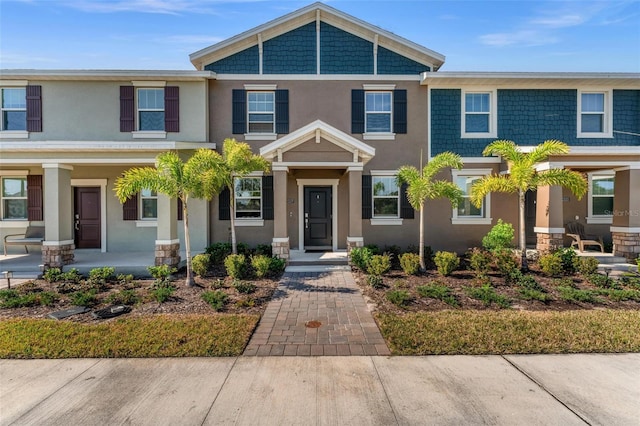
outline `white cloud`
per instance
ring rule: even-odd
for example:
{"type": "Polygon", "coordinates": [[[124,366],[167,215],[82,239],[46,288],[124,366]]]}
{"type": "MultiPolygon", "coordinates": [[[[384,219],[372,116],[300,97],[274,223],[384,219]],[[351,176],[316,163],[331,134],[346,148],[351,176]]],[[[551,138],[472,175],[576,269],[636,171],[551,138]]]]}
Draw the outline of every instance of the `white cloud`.
{"type": "Polygon", "coordinates": [[[521,31],[497,33],[483,35],[479,37],[481,43],[486,45],[500,47],[516,45],[527,46],[536,46],[552,44],[557,42],[557,38],[548,34],[532,30],[521,30],[521,31]]]}
{"type": "Polygon", "coordinates": [[[133,12],[159,14],[169,14],[176,15],[184,13],[193,13],[216,14],[218,13],[215,6],[224,3],[254,2],[259,0],[234,0],[218,1],[196,0],[65,0],[63,4],[68,7],[74,8],[86,12],[99,13],[133,12]]]}
{"type": "Polygon", "coordinates": [[[533,19],[530,23],[534,25],[539,25],[552,28],[559,28],[575,26],[580,25],[587,21],[588,18],[579,14],[568,14],[564,15],[541,18],[533,19]]]}

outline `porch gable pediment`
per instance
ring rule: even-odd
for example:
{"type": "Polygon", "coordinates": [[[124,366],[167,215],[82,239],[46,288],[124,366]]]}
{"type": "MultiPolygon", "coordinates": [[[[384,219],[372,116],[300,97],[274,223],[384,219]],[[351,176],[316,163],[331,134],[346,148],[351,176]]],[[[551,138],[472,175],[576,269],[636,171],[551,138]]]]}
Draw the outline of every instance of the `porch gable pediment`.
{"type": "Polygon", "coordinates": [[[375,156],[375,148],[370,146],[342,131],[320,120],[317,120],[265,146],[260,149],[260,155],[268,160],[282,162],[285,154],[304,144],[315,145],[325,141],[334,145],[344,151],[351,154],[352,162],[360,162],[365,163],[375,156]]]}

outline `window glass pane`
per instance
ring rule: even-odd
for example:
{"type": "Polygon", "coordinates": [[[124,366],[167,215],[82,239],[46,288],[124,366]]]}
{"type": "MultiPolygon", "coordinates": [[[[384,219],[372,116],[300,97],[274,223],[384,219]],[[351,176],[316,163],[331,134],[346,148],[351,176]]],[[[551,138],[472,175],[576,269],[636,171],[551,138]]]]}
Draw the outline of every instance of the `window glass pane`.
{"type": "Polygon", "coordinates": [[[366,107],[366,112],[391,112],[391,93],[385,92],[368,92],[365,97],[366,107]]]}
{"type": "Polygon", "coordinates": [[[250,113],[249,116],[249,121],[252,122],[259,122],[266,123],[264,122],[272,123],[273,121],[273,114],[262,114],[250,113]]]}
{"type": "Polygon", "coordinates": [[[374,196],[398,196],[398,188],[394,177],[373,177],[373,192],[374,196]]]}
{"type": "Polygon", "coordinates": [[[26,88],[6,88],[2,90],[2,108],[21,109],[26,109],[26,88]]]}
{"type": "Polygon", "coordinates": [[[139,130],[157,131],[157,130],[161,131],[164,130],[165,119],[165,115],[164,111],[139,111],[139,130]]]}
{"type": "Polygon", "coordinates": [[[465,117],[465,132],[472,133],[489,133],[489,114],[467,114],[465,117]]]}
{"type": "Polygon", "coordinates": [[[248,112],[274,112],[274,92],[248,92],[248,112]]]}
{"type": "Polygon", "coordinates": [[[143,189],[141,192],[141,196],[144,197],[153,197],[157,196],[157,195],[156,191],[154,191],[147,189],[143,189]]]}
{"type": "Polygon", "coordinates": [[[581,104],[582,112],[604,112],[604,93],[583,93],[581,96],[581,104]]]}
{"type": "Polygon", "coordinates": [[[592,191],[593,195],[614,195],[614,176],[594,176],[592,179],[592,191]]]}
{"type": "Polygon", "coordinates": [[[374,207],[374,217],[379,217],[383,216],[396,217],[398,216],[398,198],[375,198],[373,203],[374,207]]]}
{"type": "Polygon", "coordinates": [[[592,215],[613,215],[613,197],[594,197],[592,204],[593,208],[592,215]]]}
{"type": "Polygon", "coordinates": [[[366,128],[366,132],[391,132],[391,114],[385,114],[381,113],[369,114],[369,112],[366,116],[367,120],[366,128]]]}
{"type": "Polygon", "coordinates": [[[27,191],[26,178],[5,178],[1,180],[3,184],[2,193],[3,197],[27,197],[27,191]]]}
{"type": "Polygon", "coordinates": [[[138,109],[164,109],[164,89],[138,89],[138,109]]]}
{"type": "Polygon", "coordinates": [[[142,219],[146,219],[157,218],[157,199],[142,199],[142,219]]]}
{"type": "Polygon", "coordinates": [[[261,197],[261,178],[244,178],[242,179],[236,179],[235,185],[235,189],[236,197],[261,197]]]}
{"type": "Polygon", "coordinates": [[[603,132],[604,124],[603,125],[604,119],[604,114],[582,114],[581,131],[584,132],[603,132]]]}
{"type": "Polygon", "coordinates": [[[461,203],[460,202],[457,209],[458,213],[458,216],[468,216],[483,217],[482,208],[478,208],[472,204],[469,198],[464,198],[461,203]]]}
{"type": "Polygon", "coordinates": [[[27,199],[4,199],[3,202],[3,219],[27,219],[27,199]]]}
{"type": "Polygon", "coordinates": [[[489,99],[490,101],[490,93],[466,93],[465,96],[465,112],[483,112],[487,113],[490,112],[489,99]]]}
{"type": "Polygon", "coordinates": [[[24,111],[3,111],[3,115],[2,120],[3,120],[2,127],[3,130],[26,130],[26,110],[24,111]]]}

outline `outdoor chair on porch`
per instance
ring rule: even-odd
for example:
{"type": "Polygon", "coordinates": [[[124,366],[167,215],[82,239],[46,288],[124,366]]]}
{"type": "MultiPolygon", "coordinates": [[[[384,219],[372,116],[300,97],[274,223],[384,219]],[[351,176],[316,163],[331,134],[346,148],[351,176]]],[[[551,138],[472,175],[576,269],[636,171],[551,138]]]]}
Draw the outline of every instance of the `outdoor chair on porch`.
{"type": "Polygon", "coordinates": [[[599,246],[602,253],[604,253],[604,249],[603,244],[602,237],[598,237],[591,235],[586,235],[584,229],[584,225],[578,222],[571,222],[566,224],[567,231],[566,235],[572,238],[573,240],[571,244],[571,248],[577,246],[580,252],[584,252],[584,246],[599,246]]]}

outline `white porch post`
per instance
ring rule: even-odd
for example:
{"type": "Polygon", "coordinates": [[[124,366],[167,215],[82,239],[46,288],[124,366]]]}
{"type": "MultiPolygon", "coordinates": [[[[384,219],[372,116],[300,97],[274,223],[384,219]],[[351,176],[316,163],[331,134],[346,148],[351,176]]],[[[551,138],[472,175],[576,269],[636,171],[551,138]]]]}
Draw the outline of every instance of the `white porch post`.
{"type": "Polygon", "coordinates": [[[179,251],[180,249],[180,243],[177,232],[177,199],[170,198],[164,194],[158,193],[157,198],[157,238],[155,242],[155,265],[159,265],[166,264],[173,267],[177,266],[180,261],[179,251]]]}
{"type": "Polygon", "coordinates": [[[287,190],[288,168],[283,167],[273,166],[273,173],[274,207],[274,233],[272,243],[272,253],[282,259],[290,259],[290,244],[287,227],[288,215],[287,210],[287,190]]]}
{"type": "Polygon", "coordinates": [[[362,229],[362,218],[361,214],[362,198],[362,166],[348,167],[349,175],[349,208],[348,212],[349,216],[349,227],[347,239],[347,251],[349,252],[356,247],[362,247],[364,244],[362,229]]]}
{"type": "Polygon", "coordinates": [[[74,254],[73,225],[74,221],[71,188],[71,172],[74,168],[69,165],[54,163],[56,164],[43,164],[44,174],[44,208],[45,238],[42,248],[42,256],[43,264],[50,267],[60,267],[74,262],[74,254]]]}

